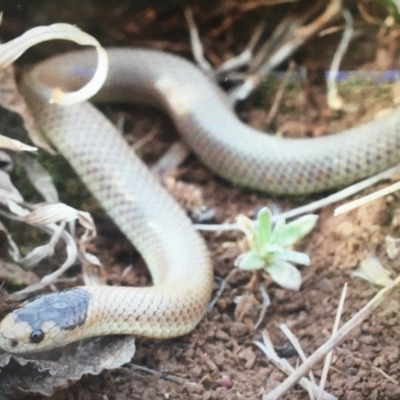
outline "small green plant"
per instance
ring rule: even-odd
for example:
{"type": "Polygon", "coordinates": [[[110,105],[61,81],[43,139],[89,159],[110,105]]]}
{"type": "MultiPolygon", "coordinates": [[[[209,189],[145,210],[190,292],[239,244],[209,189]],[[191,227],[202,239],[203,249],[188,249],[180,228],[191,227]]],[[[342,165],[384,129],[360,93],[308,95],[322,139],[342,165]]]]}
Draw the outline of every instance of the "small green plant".
{"type": "Polygon", "coordinates": [[[295,290],[299,290],[301,283],[301,275],[298,270],[292,263],[310,266],[310,259],[308,255],[304,253],[291,250],[293,244],[308,234],[314,227],[318,219],[318,215],[306,215],[286,224],[285,219],[280,219],[273,225],[271,212],[268,208],[264,208],[259,211],[256,222],[241,214],[237,218],[237,223],[246,236],[250,250],[240,255],[235,261],[235,266],[244,270],[262,270],[268,273],[274,281],[283,287],[295,290]]]}

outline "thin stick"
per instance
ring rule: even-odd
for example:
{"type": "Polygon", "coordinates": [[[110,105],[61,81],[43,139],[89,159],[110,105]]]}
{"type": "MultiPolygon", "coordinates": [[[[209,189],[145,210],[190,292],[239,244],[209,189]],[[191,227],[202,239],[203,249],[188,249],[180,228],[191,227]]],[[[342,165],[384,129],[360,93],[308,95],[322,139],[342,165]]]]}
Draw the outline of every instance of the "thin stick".
{"type": "Polygon", "coordinates": [[[383,376],[388,380],[394,384],[397,385],[399,385],[399,382],[393,378],[380,368],[373,366],[370,368],[375,370],[383,376]]]}
{"type": "Polygon", "coordinates": [[[152,129],[143,137],[138,140],[137,142],[132,145],[132,148],[134,151],[138,151],[139,150],[144,146],[151,141],[158,135],[159,131],[159,129],[152,129]]]}
{"type": "Polygon", "coordinates": [[[169,176],[179,165],[183,163],[188,156],[190,152],[190,150],[182,141],[178,140],[173,143],[169,148],[155,164],[151,167],[151,171],[161,177],[169,176]]]}
{"type": "Polygon", "coordinates": [[[130,366],[134,368],[159,377],[165,379],[181,384],[194,385],[196,385],[196,383],[181,378],[173,375],[158,371],[142,366],[135,364],[130,364],[130,366]]]}
{"type": "Polygon", "coordinates": [[[249,75],[242,85],[235,90],[230,97],[231,102],[234,103],[246,99],[260,84],[264,76],[285,60],[310,38],[319,32],[322,28],[342,11],[342,0],[331,0],[322,14],[309,24],[298,29],[293,34],[292,40],[280,46],[276,52],[271,55],[266,63],[258,69],[257,73],[249,75]]]}
{"type": "Polygon", "coordinates": [[[236,269],[232,269],[225,278],[226,279],[223,279],[217,292],[214,297],[210,302],[207,309],[207,312],[210,312],[220,298],[222,294],[225,289],[227,282],[240,270],[235,268],[236,269]]]}
{"type": "Polygon", "coordinates": [[[257,330],[261,324],[265,316],[267,310],[271,304],[271,301],[267,291],[263,282],[259,287],[260,292],[263,300],[262,307],[259,317],[255,325],[254,326],[254,330],[257,330]]]}
{"type": "Polygon", "coordinates": [[[346,8],[342,13],[346,23],[344,32],[341,40],[332,60],[331,66],[329,71],[327,83],[327,102],[329,106],[333,109],[338,110],[343,107],[343,101],[338,92],[336,81],[340,64],[342,59],[344,55],[347,50],[351,37],[353,33],[353,19],[350,12],[346,8]]]}
{"type": "Polygon", "coordinates": [[[211,64],[207,61],[204,55],[204,50],[200,39],[198,30],[194,20],[192,10],[188,7],[184,7],[184,16],[185,16],[189,31],[192,50],[193,56],[196,62],[199,66],[204,72],[209,73],[213,71],[211,64]]]}
{"type": "Polygon", "coordinates": [[[243,51],[235,57],[231,58],[220,65],[215,71],[216,76],[232,71],[237,68],[245,66],[249,64],[252,58],[254,48],[259,40],[265,28],[265,22],[260,22],[257,26],[250,39],[249,42],[243,51]]]}
{"type": "MultiPolygon", "coordinates": [[[[291,331],[286,324],[280,324],[279,327],[288,339],[294,348],[297,352],[303,362],[305,362],[307,358],[304,352],[298,339],[297,338],[291,331]]],[[[311,382],[315,385],[316,385],[315,380],[315,378],[311,370],[309,372],[309,377],[311,382]]],[[[310,395],[310,398],[314,399],[314,395],[311,391],[310,395]]],[[[309,390],[310,392],[310,388],[308,388],[309,390]]]]}
{"type": "Polygon", "coordinates": [[[396,182],[396,183],[361,198],[350,202],[338,207],[334,211],[334,215],[336,216],[340,214],[344,213],[361,206],[362,205],[394,192],[400,189],[400,182],[396,182]]]}
{"type": "Polygon", "coordinates": [[[336,335],[332,337],[315,351],[299,368],[280,385],[268,394],[263,397],[263,400],[277,400],[297,383],[313,366],[324,358],[328,352],[332,350],[337,345],[341,343],[351,331],[369,316],[388,296],[394,292],[400,282],[400,275],[391,284],[380,291],[360,310],[347,322],[339,329],[336,335]]]}
{"type": "MultiPolygon", "coordinates": [[[[320,382],[318,394],[317,399],[322,400],[322,398],[328,373],[331,362],[333,351],[330,351],[327,355],[323,369],[320,382]]],[[[336,317],[332,333],[333,338],[337,332],[339,326],[340,320],[342,313],[347,290],[347,283],[345,283],[337,311],[336,317]]]]}
{"type": "Polygon", "coordinates": [[[289,67],[285,73],[282,81],[276,94],[273,102],[266,119],[266,124],[265,128],[268,128],[278,112],[279,106],[281,103],[282,98],[285,91],[289,82],[289,80],[293,73],[295,69],[295,64],[292,60],[291,62],[290,60],[289,67]]]}
{"type": "MultiPolygon", "coordinates": [[[[254,340],[254,344],[260,348],[264,353],[268,359],[270,361],[278,368],[287,375],[294,373],[295,369],[291,366],[287,360],[279,357],[274,349],[273,345],[271,341],[267,330],[265,329],[263,333],[263,343],[254,340]]],[[[314,383],[303,377],[299,381],[299,385],[307,390],[310,386],[313,393],[316,394],[318,390],[318,386],[314,383]]],[[[329,393],[324,392],[323,400],[339,400],[334,396],[329,393]]]]}

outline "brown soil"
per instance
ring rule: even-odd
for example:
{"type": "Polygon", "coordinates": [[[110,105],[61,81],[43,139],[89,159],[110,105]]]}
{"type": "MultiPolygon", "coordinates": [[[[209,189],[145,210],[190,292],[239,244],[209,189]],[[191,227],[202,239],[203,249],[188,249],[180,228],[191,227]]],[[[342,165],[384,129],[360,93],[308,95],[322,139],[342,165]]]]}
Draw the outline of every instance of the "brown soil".
{"type": "MultiPolygon", "coordinates": [[[[214,308],[194,331],[185,337],[167,341],[138,340],[136,358],[122,368],[104,373],[99,376],[87,376],[73,386],[54,395],[54,399],[227,399],[259,399],[285,379],[284,374],[271,364],[254,344],[253,340],[262,340],[262,330],[267,328],[274,345],[287,347],[286,340],[277,325],[283,323],[287,324],[299,340],[306,354],[310,354],[330,337],[343,284],[348,283],[348,290],[342,321],[346,321],[378,291],[373,285],[352,276],[352,271],[369,253],[378,257],[384,265],[396,275],[400,272],[400,259],[389,260],[385,251],[385,235],[397,236],[399,229],[397,196],[390,196],[339,217],[333,217],[333,205],[321,211],[317,227],[300,245],[299,249],[308,253],[312,260],[311,266],[302,268],[303,283],[300,292],[285,290],[272,283],[267,286],[272,302],[259,329],[253,329],[261,310],[261,293],[246,291],[244,287],[251,277],[248,273],[238,273],[228,284],[214,308]],[[157,375],[139,370],[136,365],[156,371],[157,375]]],[[[400,380],[400,324],[399,307],[400,295],[396,295],[354,331],[334,352],[326,390],[342,399],[400,399],[400,388],[395,382],[400,380]],[[383,377],[381,370],[392,378],[383,377]]],[[[305,84],[288,90],[273,126],[285,132],[295,130],[295,135],[315,136],[342,129],[375,117],[379,109],[391,107],[391,89],[377,89],[373,84],[356,91],[344,87],[347,103],[358,105],[350,112],[332,113],[324,102],[325,89],[321,83],[320,71],[328,67],[341,33],[312,40],[296,57],[307,65],[311,77],[305,84]],[[377,92],[383,100],[377,102],[377,92]]],[[[189,47],[182,12],[178,9],[159,13],[149,10],[133,15],[108,13],[103,5],[97,12],[106,19],[100,27],[92,16],[79,15],[79,23],[103,43],[125,45],[141,39],[164,40],[162,47],[188,56],[189,47]]],[[[239,214],[245,214],[253,218],[260,207],[270,205],[282,210],[293,207],[298,203],[236,188],[212,175],[193,156],[177,172],[177,178],[194,185],[201,190],[206,205],[215,209],[217,223],[232,221],[239,214]]],[[[210,10],[195,7],[194,11],[211,61],[226,59],[239,50],[259,19],[281,14],[287,11],[285,7],[259,8],[253,13],[240,11],[207,19],[210,10]]],[[[148,282],[146,269],[137,259],[135,251],[106,219],[99,223],[100,232],[93,249],[106,265],[109,282],[136,285],[148,282]],[[121,274],[132,261],[140,265],[121,280],[121,274]]],[[[352,69],[377,68],[377,48],[386,48],[387,56],[393,60],[390,68],[400,67],[392,48],[382,46],[388,35],[378,27],[366,24],[360,19],[360,31],[346,57],[346,66],[352,69]]],[[[123,108],[138,137],[147,132],[149,126],[157,126],[161,133],[143,149],[144,158],[151,162],[157,159],[177,137],[166,117],[157,112],[139,107],[123,108]]],[[[205,233],[215,266],[215,291],[219,288],[220,282],[232,269],[234,260],[240,252],[238,244],[240,233],[205,233]]],[[[40,8],[30,11],[10,10],[4,21],[6,35],[13,36],[34,24],[32,15],[40,16],[40,24],[72,20],[79,13],[75,10],[64,10],[61,17],[51,2],[38,2],[40,8]]],[[[254,126],[262,126],[266,111],[249,107],[242,115],[254,126]]],[[[307,399],[308,394],[296,386],[284,399],[307,399]]],[[[54,47],[42,47],[29,57],[35,59],[54,51],[54,47]]],[[[318,379],[323,366],[319,365],[313,370],[318,379]]],[[[294,366],[297,361],[294,357],[288,360],[294,366]]]]}

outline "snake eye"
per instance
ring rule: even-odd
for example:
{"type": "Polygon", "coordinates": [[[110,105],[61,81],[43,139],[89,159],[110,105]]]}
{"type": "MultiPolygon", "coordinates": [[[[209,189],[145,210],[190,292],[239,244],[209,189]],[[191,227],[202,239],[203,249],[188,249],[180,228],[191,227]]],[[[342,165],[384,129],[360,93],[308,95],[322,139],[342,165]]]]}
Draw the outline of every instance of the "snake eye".
{"type": "Polygon", "coordinates": [[[11,340],[11,344],[10,342],[12,348],[14,348],[18,346],[18,341],[16,340],[11,340]]]}
{"type": "Polygon", "coordinates": [[[35,343],[36,344],[41,342],[44,338],[44,332],[40,329],[36,329],[31,333],[30,338],[31,343],[35,343]]]}

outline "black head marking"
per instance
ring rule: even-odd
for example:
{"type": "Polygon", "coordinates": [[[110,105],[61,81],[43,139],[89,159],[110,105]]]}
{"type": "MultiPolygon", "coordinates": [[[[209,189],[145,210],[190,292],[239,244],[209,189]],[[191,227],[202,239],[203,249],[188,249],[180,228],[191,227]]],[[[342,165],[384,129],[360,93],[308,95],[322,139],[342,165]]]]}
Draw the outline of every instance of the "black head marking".
{"type": "Polygon", "coordinates": [[[45,336],[44,332],[40,329],[33,330],[30,336],[30,340],[32,344],[33,343],[37,344],[41,342],[44,338],[45,336]]]}
{"type": "Polygon", "coordinates": [[[25,322],[29,324],[32,330],[31,339],[32,343],[38,343],[44,338],[39,339],[41,330],[44,323],[50,321],[54,322],[60,330],[71,330],[78,326],[83,325],[86,319],[88,307],[90,299],[90,294],[85,290],[81,288],[76,288],[62,292],[46,294],[38,297],[30,301],[14,311],[15,318],[16,322],[25,322]],[[34,335],[37,342],[34,342],[32,335],[34,335]]]}

